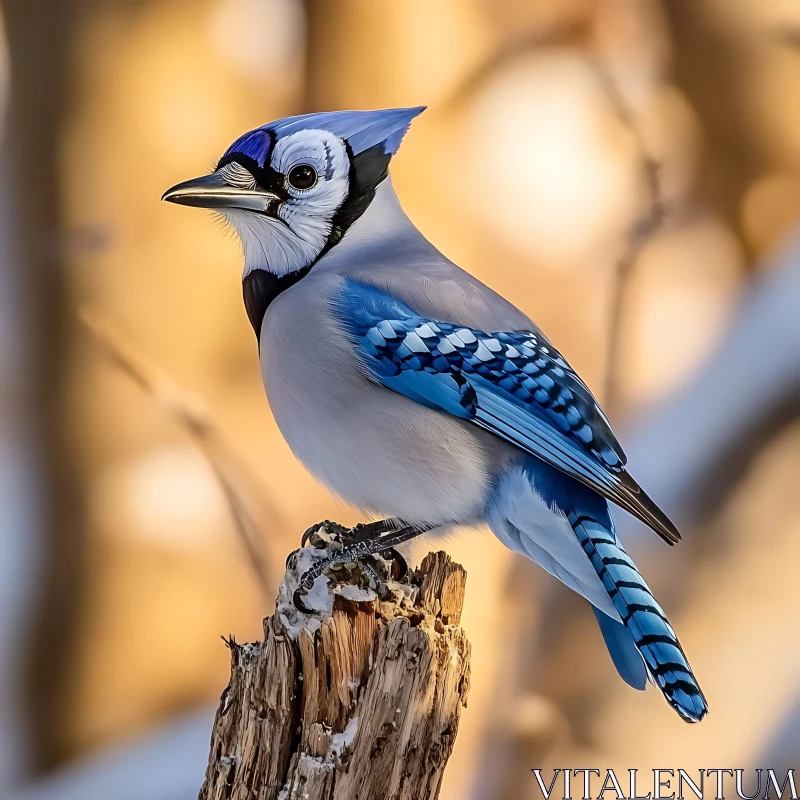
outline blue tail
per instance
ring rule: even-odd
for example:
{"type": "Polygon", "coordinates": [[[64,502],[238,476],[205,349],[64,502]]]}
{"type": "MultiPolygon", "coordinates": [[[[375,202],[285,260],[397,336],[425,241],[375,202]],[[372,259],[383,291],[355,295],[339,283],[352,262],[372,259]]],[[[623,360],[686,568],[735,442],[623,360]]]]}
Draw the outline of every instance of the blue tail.
{"type": "Polygon", "coordinates": [[[623,680],[637,690],[645,690],[647,681],[647,671],[644,661],[637,648],[633,638],[624,624],[613,618],[597,608],[592,606],[594,612],[613,662],[623,680]]]}
{"type": "Polygon", "coordinates": [[[618,542],[606,502],[597,496],[598,502],[585,503],[592,511],[583,511],[583,503],[573,503],[567,518],[620,616],[624,627],[602,612],[596,612],[601,629],[615,664],[623,679],[636,688],[644,688],[643,666],[664,695],[667,701],[686,722],[699,722],[706,714],[709,708],[671,625],[630,558],[618,542]],[[635,646],[644,662],[637,665],[633,658],[631,643],[635,646]],[[630,637],[625,642],[625,628],[630,637]]]}

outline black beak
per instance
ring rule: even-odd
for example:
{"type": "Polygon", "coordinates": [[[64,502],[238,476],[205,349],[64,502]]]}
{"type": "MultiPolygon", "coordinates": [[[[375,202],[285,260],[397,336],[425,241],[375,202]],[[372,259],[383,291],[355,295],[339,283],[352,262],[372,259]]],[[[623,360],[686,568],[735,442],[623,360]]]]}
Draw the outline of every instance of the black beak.
{"type": "Polygon", "coordinates": [[[281,200],[278,196],[270,192],[237,188],[228,184],[220,174],[216,172],[180,183],[167,190],[161,200],[194,207],[213,209],[235,208],[269,214],[275,216],[281,200]]]}

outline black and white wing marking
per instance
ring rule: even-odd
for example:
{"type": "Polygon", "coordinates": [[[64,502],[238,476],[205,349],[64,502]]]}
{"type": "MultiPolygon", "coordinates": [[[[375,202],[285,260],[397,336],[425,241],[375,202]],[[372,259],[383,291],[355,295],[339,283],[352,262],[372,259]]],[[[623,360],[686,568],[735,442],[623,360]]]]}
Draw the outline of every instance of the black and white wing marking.
{"type": "Polygon", "coordinates": [[[349,281],[337,303],[341,318],[355,339],[370,375],[383,385],[425,405],[468,420],[565,472],[642,520],[670,544],[681,539],[677,529],[625,470],[626,458],[608,422],[588,388],[560,354],[539,334],[527,331],[489,332],[420,317],[410,307],[377,289],[349,281]]]}

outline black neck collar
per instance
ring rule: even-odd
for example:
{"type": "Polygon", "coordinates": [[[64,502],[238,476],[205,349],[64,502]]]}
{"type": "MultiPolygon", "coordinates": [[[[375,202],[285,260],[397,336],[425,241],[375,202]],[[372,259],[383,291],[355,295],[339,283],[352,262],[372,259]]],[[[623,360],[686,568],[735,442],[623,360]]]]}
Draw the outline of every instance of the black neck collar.
{"type": "Polygon", "coordinates": [[[279,277],[270,272],[260,269],[253,270],[245,276],[242,283],[244,303],[248,317],[259,341],[263,320],[268,307],[277,296],[303,278],[310,271],[312,264],[299,270],[279,277]]]}

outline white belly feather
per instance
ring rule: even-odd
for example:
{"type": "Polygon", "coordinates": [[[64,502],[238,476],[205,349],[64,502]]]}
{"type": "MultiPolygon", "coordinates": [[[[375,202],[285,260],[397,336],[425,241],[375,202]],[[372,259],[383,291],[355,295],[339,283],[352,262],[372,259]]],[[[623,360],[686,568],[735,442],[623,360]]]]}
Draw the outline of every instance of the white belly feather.
{"type": "MultiPolygon", "coordinates": [[[[345,334],[340,331],[319,299],[320,293],[308,291],[302,302],[285,303],[283,294],[269,307],[261,332],[261,371],[273,414],[286,441],[303,464],[333,492],[359,508],[413,522],[437,524],[473,522],[484,514],[493,477],[499,466],[514,455],[510,447],[469,424],[427,408],[368,380],[362,373],[345,334]],[[303,320],[292,318],[291,308],[304,308],[303,320]]],[[[289,292],[304,291],[303,281],[289,292]]]]}

